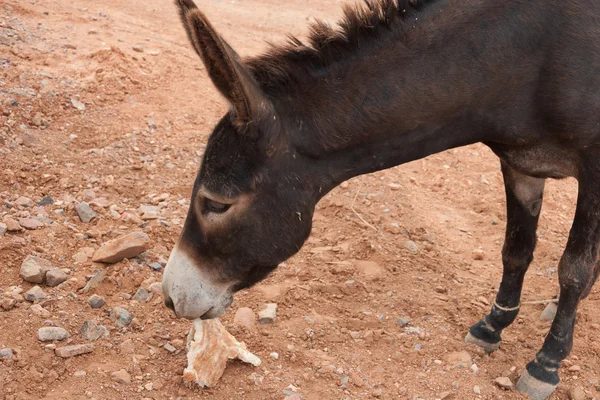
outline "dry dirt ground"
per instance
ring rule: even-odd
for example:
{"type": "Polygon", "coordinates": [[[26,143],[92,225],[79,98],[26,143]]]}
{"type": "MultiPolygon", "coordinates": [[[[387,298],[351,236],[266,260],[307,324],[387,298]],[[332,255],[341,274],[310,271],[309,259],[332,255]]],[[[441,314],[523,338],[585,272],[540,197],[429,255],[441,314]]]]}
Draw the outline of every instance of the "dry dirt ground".
{"type": "MultiPolygon", "coordinates": [[[[161,273],[148,265],[165,261],[178,235],[188,207],[190,190],[209,132],[226,108],[187,41],[171,0],[52,0],[0,0],[0,220],[32,217],[44,227],[0,235],[0,295],[8,298],[33,287],[18,275],[23,258],[34,253],[70,272],[68,282],[56,288],[42,287],[48,297],[38,307],[24,300],[8,311],[0,311],[0,349],[12,348],[13,359],[0,361],[0,399],[283,399],[293,389],[305,399],[521,399],[518,393],[497,388],[493,380],[504,375],[515,381],[542,343],[550,324],[539,319],[544,305],[524,305],[517,322],[505,332],[501,350],[489,356],[462,341],[467,329],[487,312],[500,282],[505,215],[503,188],[497,159],[481,144],[450,151],[380,173],[355,178],[333,191],[318,206],[313,234],[301,252],[278,269],[266,282],[238,294],[224,319],[225,326],[264,360],[260,368],[232,361],[217,387],[209,390],[187,389],[181,381],[185,361],[184,340],[191,323],[174,319],[157,293],[147,303],[131,300],[138,287],[161,281],[161,273]],[[149,250],[137,258],[106,266],[92,263],[88,256],[104,241],[132,231],[145,231],[153,241],[149,250]],[[90,319],[108,328],[110,338],[96,340],[92,353],[68,359],[57,358],[52,347],[86,343],[79,330],[90,319]],[[240,306],[258,310],[265,301],[279,304],[276,323],[248,330],[233,325],[233,314],[240,306]],[[64,343],[40,343],[36,334],[42,326],[63,326],[71,335],[64,343]],[[109,315],[115,307],[126,308],[135,318],[130,326],[119,329],[109,315]],[[98,216],[88,224],[80,221],[74,206],[87,200],[98,216]],[[105,269],[106,279],[86,294],[80,291],[91,275],[105,269]],[[448,353],[466,351],[472,360],[460,367],[449,361],[448,353]],[[102,296],[108,305],[95,311],[87,303],[92,293],[102,296]],[[159,206],[157,219],[141,220],[149,205],[159,206]],[[125,369],[132,382],[115,382],[111,373],[125,369]],[[36,206],[48,194],[55,204],[36,206]],[[33,199],[33,207],[18,201],[21,196],[33,199]],[[409,317],[410,324],[403,328],[396,320],[409,317]],[[177,349],[172,353],[163,346],[168,343],[177,349]]],[[[282,41],[287,32],[304,35],[308,18],[318,17],[333,22],[340,13],[340,2],[331,0],[203,0],[198,3],[240,54],[253,54],[265,48],[265,40],[282,41]]],[[[576,182],[569,180],[548,183],[539,231],[539,245],[525,285],[523,301],[551,299],[557,291],[556,266],[564,246],[574,209],[576,182]]],[[[553,399],[566,399],[574,386],[584,390],[588,399],[600,397],[600,294],[598,286],[580,307],[573,354],[565,361],[560,386],[553,399]]]]}

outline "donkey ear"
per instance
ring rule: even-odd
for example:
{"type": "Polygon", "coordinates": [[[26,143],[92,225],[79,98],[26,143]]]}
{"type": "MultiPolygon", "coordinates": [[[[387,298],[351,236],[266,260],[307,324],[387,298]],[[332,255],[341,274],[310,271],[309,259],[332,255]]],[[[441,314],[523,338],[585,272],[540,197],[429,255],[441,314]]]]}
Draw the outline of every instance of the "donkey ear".
{"type": "Polygon", "coordinates": [[[243,129],[252,122],[260,118],[271,109],[271,104],[248,69],[244,66],[236,52],[218,35],[206,17],[196,6],[192,0],[175,0],[180,9],[180,15],[188,36],[195,50],[202,60],[214,85],[231,104],[234,112],[233,121],[238,128],[243,129]]]}

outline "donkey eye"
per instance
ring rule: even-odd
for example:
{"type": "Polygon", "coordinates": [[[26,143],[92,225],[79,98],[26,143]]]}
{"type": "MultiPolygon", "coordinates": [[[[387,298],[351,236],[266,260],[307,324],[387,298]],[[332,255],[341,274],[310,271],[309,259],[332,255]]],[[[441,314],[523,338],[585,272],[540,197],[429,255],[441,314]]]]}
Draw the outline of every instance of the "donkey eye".
{"type": "Polygon", "coordinates": [[[230,207],[232,205],[228,204],[220,203],[207,198],[205,199],[204,208],[204,212],[220,213],[218,214],[223,213],[227,211],[230,207]]]}

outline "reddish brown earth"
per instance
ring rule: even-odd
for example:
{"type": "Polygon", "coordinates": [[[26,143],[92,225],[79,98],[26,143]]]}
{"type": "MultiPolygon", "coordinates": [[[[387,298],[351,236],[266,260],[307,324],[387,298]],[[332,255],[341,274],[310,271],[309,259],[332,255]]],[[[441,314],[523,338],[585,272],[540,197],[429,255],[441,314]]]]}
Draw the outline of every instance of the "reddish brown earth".
{"type": "MultiPolygon", "coordinates": [[[[520,394],[495,387],[494,379],[506,375],[514,381],[542,344],[550,323],[539,320],[543,305],[524,305],[517,322],[505,332],[501,350],[490,356],[461,341],[470,326],[486,313],[500,283],[505,214],[503,190],[498,161],[485,146],[477,145],[451,151],[383,172],[353,179],[330,193],[318,206],[313,234],[301,253],[283,265],[265,282],[238,294],[223,322],[234,335],[264,360],[260,368],[232,361],[216,389],[191,391],[181,383],[185,363],[184,340],[191,323],[174,319],[157,294],[146,304],[131,299],[139,287],[161,280],[161,272],[152,271],[148,264],[165,261],[178,235],[187,210],[189,193],[208,135],[226,108],[189,46],[171,1],[0,0],[0,220],[33,217],[46,226],[0,236],[0,297],[15,291],[10,286],[33,287],[18,275],[25,256],[35,254],[70,272],[68,283],[52,288],[41,285],[48,296],[41,304],[43,311],[22,300],[10,311],[0,311],[0,349],[12,348],[14,359],[0,362],[0,399],[164,399],[187,398],[232,399],[283,399],[290,384],[306,399],[439,399],[520,399],[520,394]],[[87,344],[78,331],[87,319],[107,327],[111,338],[95,340],[93,352],[64,360],[37,339],[38,328],[53,325],[65,328],[71,337],[56,346],[87,344]],[[136,230],[150,235],[150,249],[137,258],[106,266],[91,263],[91,253],[106,241],[136,230]],[[250,307],[256,312],[264,302],[278,302],[278,317],[272,325],[258,325],[249,331],[233,325],[233,313],[240,307],[250,307]],[[117,306],[129,310],[135,318],[130,327],[118,328],[108,314],[117,306]],[[91,208],[99,215],[89,223],[80,222],[74,205],[95,198],[91,208]],[[448,353],[466,350],[477,368],[455,366],[447,361],[448,353]],[[48,194],[56,203],[43,207],[19,206],[16,200],[23,195],[37,203],[48,194]],[[86,279],[100,269],[107,275],[99,286],[82,294],[86,279]],[[158,219],[142,221],[140,206],[159,204],[158,219]],[[96,311],[86,303],[93,293],[102,296],[108,304],[96,311]],[[124,369],[132,381],[113,379],[112,373],[124,369]],[[410,317],[409,331],[397,324],[398,317],[410,317]],[[71,99],[85,103],[85,111],[76,110],[71,99]],[[163,348],[168,342],[178,350],[174,355],[163,348]]],[[[311,16],[334,21],[341,11],[339,1],[295,0],[205,1],[198,2],[240,54],[253,54],[265,48],[265,40],[282,41],[287,32],[302,35],[311,16]]],[[[523,301],[549,300],[557,290],[556,268],[570,225],[576,197],[576,182],[567,180],[548,183],[539,231],[539,246],[524,288],[523,301]]],[[[566,361],[556,399],[565,399],[574,386],[584,390],[588,398],[597,398],[600,373],[600,293],[597,287],[580,308],[573,353],[566,361]]]]}

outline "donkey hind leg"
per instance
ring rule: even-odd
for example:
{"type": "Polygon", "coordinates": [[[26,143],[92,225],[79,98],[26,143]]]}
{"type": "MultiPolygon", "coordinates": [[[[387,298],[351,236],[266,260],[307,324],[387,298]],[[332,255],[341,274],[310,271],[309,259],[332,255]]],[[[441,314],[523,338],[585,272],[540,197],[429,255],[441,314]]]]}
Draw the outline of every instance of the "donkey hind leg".
{"type": "Polygon", "coordinates": [[[505,240],[502,253],[503,265],[503,274],[502,281],[493,306],[490,313],[477,323],[471,327],[466,337],[465,342],[477,345],[483,348],[488,354],[499,348],[501,341],[501,332],[515,320],[519,311],[522,286],[525,274],[532,260],[536,242],[536,231],[542,204],[545,180],[531,177],[521,174],[503,163],[502,168],[505,186],[507,211],[507,222],[505,240]]]}
{"type": "Polygon", "coordinates": [[[577,307],[580,301],[588,295],[598,275],[598,265],[596,261],[600,242],[600,182],[589,175],[579,182],[579,196],[574,220],[569,237],[566,249],[559,263],[559,273],[560,293],[557,312],[541,350],[537,353],[536,358],[528,364],[517,384],[517,389],[527,394],[534,400],[544,400],[554,391],[559,382],[558,372],[561,361],[567,357],[572,349],[577,307]]]}

